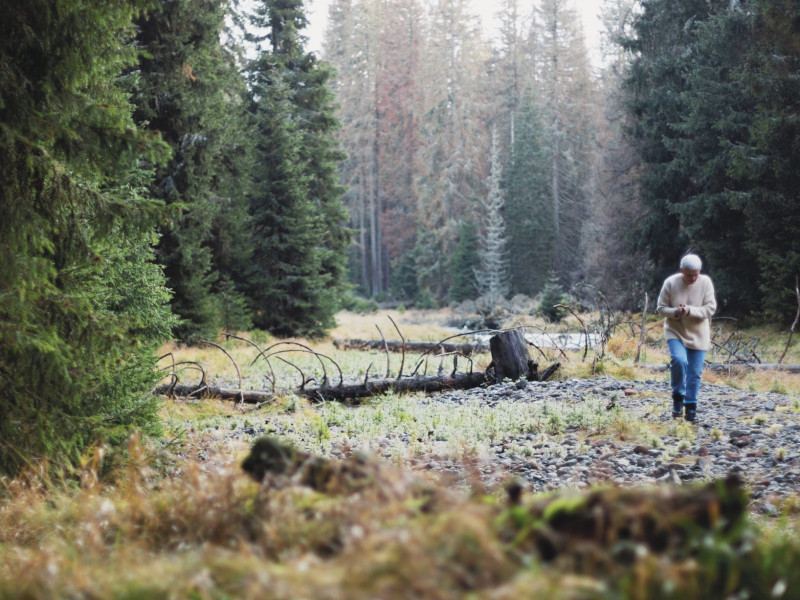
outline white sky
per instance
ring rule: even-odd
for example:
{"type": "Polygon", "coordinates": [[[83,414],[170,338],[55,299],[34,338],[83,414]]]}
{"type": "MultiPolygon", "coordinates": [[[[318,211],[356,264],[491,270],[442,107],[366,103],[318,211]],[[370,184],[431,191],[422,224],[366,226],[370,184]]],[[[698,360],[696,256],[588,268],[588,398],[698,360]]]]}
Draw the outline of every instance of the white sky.
{"type": "MultiPolygon", "coordinates": [[[[587,47],[590,55],[594,54],[594,61],[599,51],[599,38],[601,26],[599,19],[599,14],[603,0],[572,0],[573,4],[577,9],[583,21],[584,30],[587,40],[587,47]]],[[[308,50],[320,51],[328,13],[329,0],[307,0],[309,27],[304,33],[309,38],[308,50]]],[[[471,0],[476,13],[481,16],[482,20],[494,24],[497,10],[496,0],[471,0]]]]}

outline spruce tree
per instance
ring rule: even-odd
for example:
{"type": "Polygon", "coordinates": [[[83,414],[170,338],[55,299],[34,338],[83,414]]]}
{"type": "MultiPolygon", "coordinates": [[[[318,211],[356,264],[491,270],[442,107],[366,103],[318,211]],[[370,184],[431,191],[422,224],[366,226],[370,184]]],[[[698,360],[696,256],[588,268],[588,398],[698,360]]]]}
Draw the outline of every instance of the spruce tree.
{"type": "MultiPolygon", "coordinates": [[[[797,275],[800,271],[800,221],[797,217],[800,204],[796,175],[800,172],[800,84],[797,75],[800,70],[800,4],[795,0],[765,0],[760,2],[743,2],[741,14],[730,16],[735,25],[747,18],[751,18],[747,32],[751,34],[749,52],[736,73],[752,103],[747,124],[748,137],[745,143],[732,137],[728,143],[730,160],[728,168],[736,183],[731,199],[732,204],[744,212],[749,235],[746,248],[755,256],[759,269],[759,289],[762,294],[760,308],[766,317],[776,322],[791,322],[796,305],[795,288],[797,275]]],[[[731,36],[740,44],[746,37],[739,33],[731,36]]],[[[730,268],[737,267],[735,259],[730,268]]]]}
{"type": "Polygon", "coordinates": [[[173,296],[172,307],[183,321],[176,333],[181,340],[190,341],[200,337],[213,337],[221,326],[236,329],[248,328],[250,320],[241,290],[241,266],[250,259],[249,237],[241,233],[247,230],[247,196],[249,180],[247,119],[244,80],[239,74],[230,53],[221,45],[220,35],[224,27],[225,3],[220,0],[160,0],[157,10],[150,11],[138,21],[138,43],[144,51],[139,63],[140,82],[135,96],[137,104],[136,119],[153,131],[159,131],[173,149],[172,159],[158,171],[150,192],[174,208],[174,217],[164,229],[158,248],[158,260],[164,267],[173,296]]]}
{"type": "Polygon", "coordinates": [[[268,0],[258,8],[253,24],[266,29],[269,45],[249,67],[253,112],[257,130],[257,145],[255,157],[255,186],[250,209],[253,223],[255,251],[250,271],[248,293],[255,311],[254,324],[278,335],[320,336],[331,326],[345,289],[346,250],[350,233],[345,227],[347,216],[341,201],[343,190],[337,181],[337,163],[344,158],[332,136],[339,124],[333,115],[332,95],[327,86],[332,73],[329,67],[303,48],[304,40],[300,33],[307,23],[300,0],[268,0]]]}
{"type": "Polygon", "coordinates": [[[74,461],[95,441],[120,439],[134,427],[156,430],[156,400],[147,393],[156,378],[154,345],[168,337],[172,319],[166,306],[168,296],[160,269],[152,263],[153,227],[162,210],[141,193],[150,176],[140,165],[163,161],[168,151],[156,138],[135,128],[128,99],[129,79],[119,76],[135,60],[131,26],[133,17],[150,3],[115,0],[79,4],[57,0],[12,0],[5,5],[0,26],[0,471],[11,473],[43,456],[58,464],[74,461]]]}
{"type": "Polygon", "coordinates": [[[487,196],[483,204],[484,214],[483,229],[481,233],[479,254],[480,260],[480,265],[476,272],[476,277],[479,291],[491,305],[503,299],[509,291],[508,260],[506,248],[507,241],[505,220],[503,216],[504,198],[504,192],[501,188],[501,180],[502,176],[496,138],[493,132],[490,153],[490,171],[487,196]]]}
{"type": "Polygon", "coordinates": [[[547,275],[553,267],[553,250],[555,242],[552,225],[552,203],[550,199],[549,170],[540,140],[541,125],[531,97],[527,96],[523,100],[516,121],[516,133],[507,178],[507,198],[505,207],[506,229],[508,239],[509,267],[512,292],[524,294],[532,297],[542,290],[547,280],[547,275]]]}
{"type": "Polygon", "coordinates": [[[693,239],[682,225],[679,206],[696,192],[698,180],[694,178],[688,162],[679,155],[675,146],[685,134],[675,129],[688,111],[687,100],[692,63],[696,58],[695,44],[698,23],[708,18],[710,5],[706,0],[687,0],[679,2],[648,2],[634,23],[635,37],[625,42],[625,48],[635,56],[629,68],[624,84],[627,112],[632,116],[628,132],[643,165],[640,187],[643,203],[648,209],[638,227],[637,236],[656,268],[651,275],[650,286],[658,286],[665,273],[673,271],[682,253],[692,246],[693,239]]]}
{"type": "Polygon", "coordinates": [[[450,269],[452,276],[452,285],[449,291],[450,300],[457,302],[476,298],[478,294],[477,283],[475,273],[479,265],[478,246],[479,242],[477,229],[473,221],[466,221],[461,224],[457,248],[452,258],[450,269]]]}

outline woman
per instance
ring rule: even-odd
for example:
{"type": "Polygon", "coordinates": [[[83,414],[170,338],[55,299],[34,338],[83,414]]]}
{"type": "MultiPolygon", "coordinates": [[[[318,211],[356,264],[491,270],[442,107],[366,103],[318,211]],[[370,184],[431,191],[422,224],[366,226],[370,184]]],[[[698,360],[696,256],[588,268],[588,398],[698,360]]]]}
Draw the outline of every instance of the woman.
{"type": "Polygon", "coordinates": [[[680,260],[680,272],[669,277],[664,282],[658,299],[657,312],[665,317],[664,334],[671,356],[670,369],[673,404],[672,417],[679,418],[685,412],[685,419],[693,423],[696,419],[697,399],[706,352],[710,346],[710,320],[717,307],[713,283],[709,277],[700,273],[702,266],[701,258],[694,254],[687,254],[680,260]]]}

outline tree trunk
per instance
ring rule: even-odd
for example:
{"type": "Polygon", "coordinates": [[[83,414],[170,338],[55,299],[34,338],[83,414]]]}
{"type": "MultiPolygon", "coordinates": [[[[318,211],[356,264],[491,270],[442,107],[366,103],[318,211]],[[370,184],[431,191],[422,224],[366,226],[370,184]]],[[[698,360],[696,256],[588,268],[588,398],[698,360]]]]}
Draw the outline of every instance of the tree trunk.
{"type": "Polygon", "coordinates": [[[490,347],[495,376],[495,383],[500,383],[506,379],[515,381],[523,377],[528,378],[536,368],[535,363],[530,361],[525,340],[523,334],[519,329],[500,332],[490,339],[490,347]]]}

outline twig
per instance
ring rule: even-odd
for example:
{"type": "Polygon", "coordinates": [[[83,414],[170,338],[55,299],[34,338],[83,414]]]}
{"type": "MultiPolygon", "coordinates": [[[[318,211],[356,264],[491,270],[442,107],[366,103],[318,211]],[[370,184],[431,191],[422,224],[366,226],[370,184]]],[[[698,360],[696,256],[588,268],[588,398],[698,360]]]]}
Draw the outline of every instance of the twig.
{"type": "Polygon", "coordinates": [[[365,376],[364,383],[365,388],[366,388],[369,375],[369,371],[373,365],[373,363],[370,363],[367,368],[365,372],[365,376]]]}
{"type": "Polygon", "coordinates": [[[643,346],[645,336],[646,318],[648,306],[648,295],[646,292],[645,295],[644,308],[642,314],[641,329],[639,338],[639,342],[637,346],[637,351],[634,360],[634,365],[638,365],[640,360],[642,346],[643,346]]]}
{"type": "Polygon", "coordinates": [[[298,342],[290,341],[280,341],[266,348],[255,357],[251,363],[251,367],[261,355],[266,359],[269,356],[283,352],[276,352],[271,355],[265,354],[270,350],[281,345],[295,345],[314,355],[320,363],[320,365],[323,371],[323,375],[324,379],[327,379],[326,371],[321,356],[323,356],[307,346],[298,342]]]}
{"type": "MultiPolygon", "coordinates": [[[[226,332],[222,334],[229,338],[232,338],[243,341],[254,346],[258,351],[260,355],[263,352],[259,345],[250,339],[226,332]]],[[[274,373],[269,362],[265,357],[272,376],[272,380],[267,374],[267,380],[270,381],[274,393],[275,390],[274,373]]]]}
{"type": "MultiPolygon", "coordinates": [[[[306,379],[304,374],[302,370],[296,365],[287,360],[286,360],[281,357],[277,356],[276,358],[281,361],[294,368],[300,373],[301,377],[301,381],[300,390],[304,390],[306,383],[306,379]]],[[[281,351],[284,352],[286,351],[281,351]]]]}
{"type": "Polygon", "coordinates": [[[264,349],[251,363],[251,365],[255,363],[258,358],[262,355],[267,360],[269,356],[273,356],[277,354],[285,352],[286,351],[281,351],[270,354],[265,354],[270,350],[281,345],[292,345],[300,347],[306,352],[314,355],[319,360],[323,373],[323,381],[327,381],[328,379],[322,358],[329,360],[336,368],[340,376],[340,381],[339,386],[343,386],[343,373],[341,368],[338,363],[328,356],[315,351],[311,348],[298,342],[288,341],[281,341],[283,342],[278,342],[264,349]]]}
{"type": "Polygon", "coordinates": [[[534,347],[542,356],[546,361],[548,359],[547,354],[543,352],[541,348],[540,348],[535,344],[531,342],[526,339],[525,341],[527,345],[534,347]]]}
{"type": "MultiPolygon", "coordinates": [[[[561,347],[551,335],[547,330],[540,327],[529,325],[524,328],[532,328],[537,330],[549,339],[552,345],[552,347],[559,351],[563,358],[568,361],[569,359],[561,347]]],[[[548,360],[550,359],[542,352],[544,358],[548,360]]]]}
{"type": "Polygon", "coordinates": [[[398,381],[402,376],[404,367],[405,353],[406,345],[406,341],[402,333],[397,325],[390,315],[387,316],[394,326],[396,330],[402,341],[402,354],[401,363],[398,375],[398,381]]]}
{"type": "Polygon", "coordinates": [[[198,341],[215,347],[222,351],[230,360],[234,366],[237,374],[239,386],[240,390],[242,387],[242,378],[240,370],[237,363],[229,352],[225,348],[218,344],[207,340],[202,339],[198,341]]]}
{"type": "Polygon", "coordinates": [[[376,328],[378,331],[384,344],[385,351],[387,364],[386,373],[385,377],[388,379],[390,375],[390,358],[389,354],[388,345],[382,332],[379,326],[375,324],[376,328]]]}
{"type": "Polygon", "coordinates": [[[582,362],[584,361],[588,353],[589,341],[589,334],[585,324],[581,318],[575,312],[570,306],[562,304],[556,304],[553,308],[563,308],[567,310],[577,319],[581,326],[583,330],[585,338],[585,344],[584,353],[582,358],[582,362]]]}
{"type": "Polygon", "coordinates": [[[800,320],[800,283],[798,282],[798,278],[796,275],[796,284],[795,289],[798,306],[798,308],[795,319],[791,326],[789,336],[786,345],[782,354],[778,361],[778,364],[781,364],[790,346],[794,331],[800,320]]]}
{"type": "Polygon", "coordinates": [[[201,381],[196,385],[207,385],[206,380],[206,372],[201,364],[194,361],[182,361],[172,364],[172,372],[168,374],[173,377],[173,383],[171,384],[171,388],[175,387],[179,380],[177,373],[185,369],[174,370],[176,366],[185,365],[189,368],[197,370],[201,372],[201,381]]]}
{"type": "MultiPolygon", "coordinates": [[[[238,387],[241,391],[242,387],[242,378],[240,370],[238,365],[229,352],[220,345],[210,341],[201,339],[200,342],[208,344],[213,346],[217,348],[223,352],[230,359],[234,366],[237,373],[239,386],[238,387]]],[[[241,402],[245,401],[242,395],[241,402]]]]}

